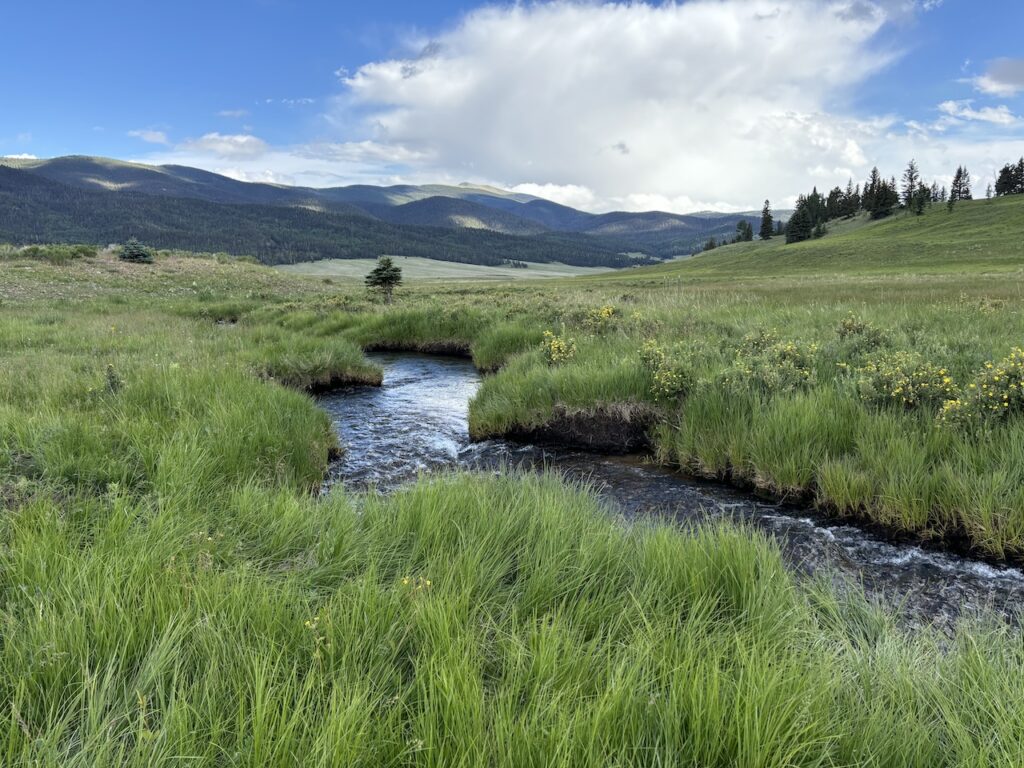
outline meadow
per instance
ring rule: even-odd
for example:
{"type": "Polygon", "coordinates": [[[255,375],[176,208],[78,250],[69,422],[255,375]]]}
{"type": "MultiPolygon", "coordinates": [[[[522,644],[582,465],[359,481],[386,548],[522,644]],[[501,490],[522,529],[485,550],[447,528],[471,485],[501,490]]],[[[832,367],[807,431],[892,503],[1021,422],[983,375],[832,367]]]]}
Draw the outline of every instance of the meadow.
{"type": "Polygon", "coordinates": [[[857,227],[800,246],[733,246],[685,262],[594,277],[496,284],[410,282],[389,308],[354,282],[325,282],[224,259],[160,256],[154,265],[128,265],[103,255],[4,255],[0,288],[0,686],[6,705],[0,762],[12,765],[364,765],[1019,766],[1024,760],[1024,655],[1018,631],[991,621],[965,624],[952,636],[925,630],[911,634],[861,598],[787,573],[776,546],[750,530],[721,525],[688,535],[657,521],[627,525],[609,515],[591,492],[548,477],[454,475],[426,479],[394,495],[315,493],[338,440],[306,391],[380,377],[362,351],[374,347],[462,350],[489,372],[470,415],[477,436],[541,427],[555,419],[620,419],[650,430],[657,458],[668,463],[926,536],[964,538],[993,557],[1018,555],[1024,548],[1024,432],[1016,406],[992,413],[969,389],[1016,383],[1009,355],[1022,336],[1020,260],[1013,261],[1024,205],[978,202],[945,214],[976,240],[955,259],[935,244],[930,260],[902,269],[873,255],[855,264],[844,249],[884,247],[885,231],[918,225],[909,219],[857,227]],[[979,225],[988,204],[1017,223],[1003,229],[979,225]]]}

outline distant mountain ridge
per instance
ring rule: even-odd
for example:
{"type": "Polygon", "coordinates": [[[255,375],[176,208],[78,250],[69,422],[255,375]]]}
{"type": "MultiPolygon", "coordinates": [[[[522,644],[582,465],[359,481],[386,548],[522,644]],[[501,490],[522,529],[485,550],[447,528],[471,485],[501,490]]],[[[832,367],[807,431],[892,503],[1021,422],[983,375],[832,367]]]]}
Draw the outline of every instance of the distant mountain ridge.
{"type": "Polygon", "coordinates": [[[69,236],[106,241],[126,231],[157,245],[251,253],[268,262],[380,255],[384,253],[491,264],[494,260],[563,261],[580,265],[626,266],[639,260],[624,254],[644,254],[640,261],[693,254],[710,237],[731,237],[740,218],[755,222],[759,215],[707,213],[682,215],[655,211],[593,214],[530,195],[475,185],[355,185],[322,189],[240,181],[208,171],[177,165],[153,166],[85,156],[68,156],[45,160],[1,158],[0,198],[16,196],[30,178],[51,184],[46,193],[34,186],[30,205],[15,206],[20,215],[0,214],[0,236],[22,243],[69,236]],[[186,214],[202,226],[181,220],[186,214]],[[50,232],[38,228],[49,220],[50,232]],[[250,230],[239,229],[244,220],[250,230]]]}

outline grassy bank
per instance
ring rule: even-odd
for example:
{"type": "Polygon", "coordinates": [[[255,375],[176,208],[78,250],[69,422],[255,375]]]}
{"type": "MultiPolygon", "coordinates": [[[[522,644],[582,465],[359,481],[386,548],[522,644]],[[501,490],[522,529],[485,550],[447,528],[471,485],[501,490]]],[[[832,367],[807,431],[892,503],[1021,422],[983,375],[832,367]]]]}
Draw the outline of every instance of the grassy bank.
{"type": "MultiPolygon", "coordinates": [[[[852,311],[885,332],[885,344],[959,355],[954,376],[966,375],[1019,329],[1017,285],[1003,275],[924,276],[879,281],[821,277],[809,298],[802,278],[754,286],[710,282],[694,285],[637,272],[615,280],[406,290],[392,309],[370,301],[359,287],[302,280],[245,264],[160,258],[152,267],[123,265],[107,257],[9,261],[0,287],[0,688],[7,703],[0,753],[5,765],[1020,765],[1024,659],[1019,640],[1004,628],[965,625],[952,640],[925,632],[909,637],[856,596],[838,597],[828,587],[798,584],[758,534],[726,527],[686,536],[666,527],[632,526],[611,520],[591,497],[551,479],[459,476],[422,483],[389,498],[312,493],[335,442],[323,413],[300,391],[333,380],[372,381],[377,375],[359,349],[371,345],[464,345],[484,368],[499,368],[473,406],[473,426],[480,433],[545,422],[556,409],[655,413],[666,461],[706,454],[708,470],[745,454],[765,477],[774,464],[807,463],[816,477],[839,444],[875,462],[861,471],[871,484],[895,471],[884,444],[854,439],[866,429],[909,450],[931,434],[933,413],[864,403],[831,362],[850,352],[838,324],[852,311]],[[768,323],[804,344],[817,343],[813,387],[761,391],[702,386],[733,364],[735,347],[774,345],[755,334],[768,323]],[[656,398],[658,378],[640,363],[644,341],[653,338],[669,360],[687,360],[694,382],[680,398],[656,398]],[[575,340],[575,352],[550,365],[540,347],[545,329],[575,340]],[[803,451],[800,460],[770,450],[784,438],[803,451]]],[[[989,435],[990,453],[973,453],[959,468],[961,478],[997,477],[992,469],[1013,448],[1011,421],[989,435]]],[[[986,443],[968,435],[925,444],[929,451],[986,443]]],[[[1008,516],[978,529],[1006,536],[1008,516]]]]}

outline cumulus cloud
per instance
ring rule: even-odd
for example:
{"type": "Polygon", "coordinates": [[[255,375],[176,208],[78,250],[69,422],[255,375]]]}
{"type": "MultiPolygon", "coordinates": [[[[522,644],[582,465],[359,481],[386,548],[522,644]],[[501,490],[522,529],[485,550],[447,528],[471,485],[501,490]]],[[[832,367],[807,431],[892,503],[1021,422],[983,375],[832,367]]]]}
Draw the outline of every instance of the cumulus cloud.
{"type": "Polygon", "coordinates": [[[467,15],[458,26],[430,41],[420,41],[410,57],[367,63],[344,80],[349,90],[335,108],[349,112],[355,105],[369,113],[365,124],[376,142],[403,146],[433,159],[437,167],[511,183],[548,185],[581,200],[578,189],[589,189],[596,208],[668,202],[674,207],[721,202],[744,206],[771,190],[800,190],[806,185],[808,169],[827,168],[860,173],[866,161],[863,145],[877,135],[881,124],[830,114],[827,103],[893,60],[883,52],[863,55],[889,14],[885,4],[860,0],[833,3],[810,0],[697,0],[682,4],[589,4],[569,2],[484,8],[467,15]]]}
{"type": "Polygon", "coordinates": [[[248,134],[238,134],[234,135],[212,132],[195,139],[188,140],[179,146],[179,150],[188,153],[197,153],[211,155],[223,158],[251,158],[265,155],[269,150],[268,144],[258,137],[248,134]]]}
{"type": "MultiPolygon", "coordinates": [[[[892,64],[899,55],[879,42],[881,28],[937,6],[935,0],[704,0],[659,4],[557,0],[545,3],[484,6],[435,37],[408,40],[405,54],[336,73],[344,88],[322,111],[325,140],[299,146],[271,147],[253,135],[205,134],[155,158],[197,165],[248,179],[275,178],[316,186],[352,183],[482,182],[512,188],[585,209],[745,210],[759,208],[765,197],[781,208],[814,183],[821,188],[865,178],[873,165],[894,174],[915,156],[929,179],[967,162],[977,175],[1024,153],[1016,119],[1007,107],[978,105],[968,101],[944,101],[939,119],[929,124],[895,115],[863,115],[843,110],[860,85],[892,64]]],[[[986,75],[1006,89],[1015,82],[1014,67],[995,62],[986,75]]],[[[287,106],[305,105],[309,98],[266,101],[287,106]]]]}
{"type": "Polygon", "coordinates": [[[156,144],[170,144],[167,135],[164,131],[148,129],[140,129],[138,130],[132,130],[127,132],[127,136],[139,139],[144,142],[156,144]]]}
{"type": "Polygon", "coordinates": [[[31,154],[27,153],[20,153],[16,154],[6,154],[2,156],[3,159],[20,160],[34,160],[38,159],[36,155],[31,154]]]}
{"type": "Polygon", "coordinates": [[[1012,97],[1024,91],[1024,59],[1001,58],[991,62],[986,73],[970,80],[978,91],[990,95],[1002,97],[1012,97]]]}

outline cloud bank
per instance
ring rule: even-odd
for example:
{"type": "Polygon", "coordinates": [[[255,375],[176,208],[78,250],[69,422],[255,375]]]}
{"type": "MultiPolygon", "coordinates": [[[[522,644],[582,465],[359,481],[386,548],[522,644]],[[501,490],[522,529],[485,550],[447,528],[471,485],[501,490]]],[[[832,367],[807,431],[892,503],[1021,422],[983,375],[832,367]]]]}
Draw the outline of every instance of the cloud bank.
{"type": "MultiPolygon", "coordinates": [[[[354,182],[478,181],[502,185],[587,209],[739,210],[759,207],[765,196],[784,206],[813,184],[825,187],[865,178],[872,164],[896,174],[913,155],[930,178],[966,162],[977,178],[1024,152],[1019,119],[1007,106],[949,100],[935,106],[935,121],[906,121],[898,115],[859,116],[844,107],[860,85],[892,64],[898,55],[877,45],[882,27],[938,4],[905,0],[694,0],[680,4],[562,2],[488,7],[473,11],[440,35],[408,40],[408,54],[337,73],[344,90],[328,103],[322,117],[333,137],[304,146],[272,147],[255,136],[212,133],[180,144],[172,156],[243,178],[271,178],[318,186],[354,182]]],[[[1024,89],[1024,62],[1000,59],[972,84],[982,93],[1007,95],[1024,89]]]]}

